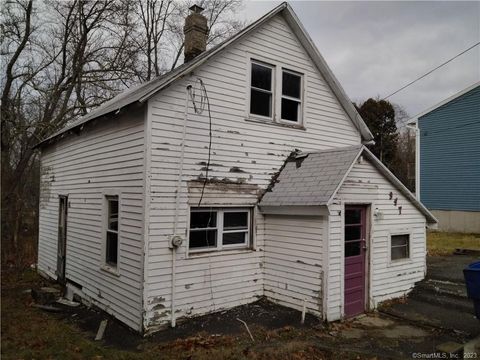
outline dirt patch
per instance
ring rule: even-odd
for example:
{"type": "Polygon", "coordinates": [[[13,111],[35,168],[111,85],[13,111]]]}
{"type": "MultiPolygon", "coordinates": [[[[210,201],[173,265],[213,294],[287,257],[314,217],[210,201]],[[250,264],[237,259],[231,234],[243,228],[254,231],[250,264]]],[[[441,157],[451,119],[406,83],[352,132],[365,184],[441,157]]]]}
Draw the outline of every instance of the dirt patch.
{"type": "Polygon", "coordinates": [[[156,359],[160,357],[165,360],[180,359],[210,360],[215,359],[296,359],[300,360],[315,359],[369,359],[410,358],[413,352],[432,352],[440,342],[457,340],[450,335],[437,330],[419,329],[404,322],[372,314],[355,320],[325,324],[313,316],[307,316],[305,324],[300,324],[300,312],[263,300],[226,311],[195,318],[179,324],[177,328],[161,331],[147,338],[143,338],[103,312],[81,306],[74,308],[58,305],[63,310],[59,313],[44,312],[32,306],[32,299],[27,290],[35,286],[50,285],[30,271],[5,280],[2,272],[2,359],[61,359],[156,359]],[[109,319],[104,340],[98,342],[92,341],[102,319],[109,319]],[[243,324],[236,319],[241,319],[247,323],[253,337],[252,341],[243,324]]]}

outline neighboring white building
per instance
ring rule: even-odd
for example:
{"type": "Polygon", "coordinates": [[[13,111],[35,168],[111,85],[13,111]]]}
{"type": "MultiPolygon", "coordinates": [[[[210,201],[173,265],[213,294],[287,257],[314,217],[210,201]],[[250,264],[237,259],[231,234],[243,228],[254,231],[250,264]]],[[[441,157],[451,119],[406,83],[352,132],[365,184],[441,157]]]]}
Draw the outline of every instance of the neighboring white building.
{"type": "MultiPolygon", "coordinates": [[[[165,75],[119,95],[40,144],[41,151],[41,186],[38,271],[65,283],[72,290],[139,332],[149,333],[189,317],[227,309],[264,297],[299,310],[305,302],[307,311],[331,322],[375,308],[378,302],[405,294],[425,275],[426,226],[437,221],[389,171],[362,145],[371,141],[373,137],[288,4],[284,3],[233,37],[165,75]]],[[[186,29],[187,48],[200,52],[189,40],[206,31],[197,7],[187,19],[197,25],[186,29]]]]}

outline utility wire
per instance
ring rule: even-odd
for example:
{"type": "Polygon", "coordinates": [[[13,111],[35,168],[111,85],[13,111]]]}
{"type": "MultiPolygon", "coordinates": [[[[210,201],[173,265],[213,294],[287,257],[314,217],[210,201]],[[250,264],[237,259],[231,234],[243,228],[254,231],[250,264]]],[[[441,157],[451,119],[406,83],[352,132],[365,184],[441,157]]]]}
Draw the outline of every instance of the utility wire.
{"type": "Polygon", "coordinates": [[[473,45],[441,64],[414,80],[410,82],[394,92],[387,96],[382,99],[385,100],[396,94],[401,91],[427,76],[445,65],[449,63],[460,56],[471,50],[477,46],[480,45],[480,42],[477,42],[477,43],[473,45]]]}

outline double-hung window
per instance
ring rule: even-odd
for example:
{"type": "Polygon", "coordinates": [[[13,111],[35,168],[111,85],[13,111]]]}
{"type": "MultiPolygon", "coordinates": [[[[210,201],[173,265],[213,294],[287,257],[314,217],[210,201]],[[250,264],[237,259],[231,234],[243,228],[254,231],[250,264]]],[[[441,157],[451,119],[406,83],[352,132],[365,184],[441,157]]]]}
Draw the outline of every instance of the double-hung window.
{"type": "Polygon", "coordinates": [[[248,247],[250,243],[251,227],[251,209],[247,208],[199,208],[191,210],[190,215],[189,246],[190,252],[213,251],[235,248],[244,248],[248,247]]]}
{"type": "Polygon", "coordinates": [[[118,260],[118,251],[119,221],[119,199],[118,195],[109,195],[105,197],[107,214],[106,213],[105,248],[105,264],[116,269],[118,260]]]}
{"type": "Polygon", "coordinates": [[[266,64],[254,61],[251,65],[251,78],[250,101],[250,114],[257,116],[260,116],[268,118],[272,118],[273,114],[273,73],[274,67],[266,64]]]}
{"type": "Polygon", "coordinates": [[[410,234],[399,234],[391,235],[391,259],[392,261],[404,259],[408,259],[410,256],[410,234]]]}
{"type": "Polygon", "coordinates": [[[289,70],[282,69],[282,85],[281,108],[281,120],[298,123],[302,122],[302,75],[289,70]]]}
{"type": "Polygon", "coordinates": [[[253,119],[257,118],[275,123],[286,123],[293,125],[301,126],[303,122],[304,75],[295,71],[282,68],[280,64],[272,65],[251,59],[250,84],[250,103],[249,114],[253,119]]]}

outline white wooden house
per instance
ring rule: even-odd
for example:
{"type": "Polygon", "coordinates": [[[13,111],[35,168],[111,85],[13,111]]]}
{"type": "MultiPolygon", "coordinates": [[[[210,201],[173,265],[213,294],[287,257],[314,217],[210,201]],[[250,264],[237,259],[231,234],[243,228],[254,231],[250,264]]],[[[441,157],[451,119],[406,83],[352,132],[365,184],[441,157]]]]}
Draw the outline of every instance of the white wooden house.
{"type": "Polygon", "coordinates": [[[41,150],[41,188],[38,268],[41,273],[65,283],[69,289],[139,332],[149,333],[188,318],[249,303],[263,297],[298,310],[306,305],[307,311],[331,322],[375,308],[380,301],[403,295],[425,276],[426,226],[437,222],[423,205],[363,146],[373,138],[289,5],[285,2],[222,44],[206,51],[200,37],[208,31],[199,8],[195,6],[186,23],[187,63],[165,75],[123,93],[38,145],[41,150]]]}

